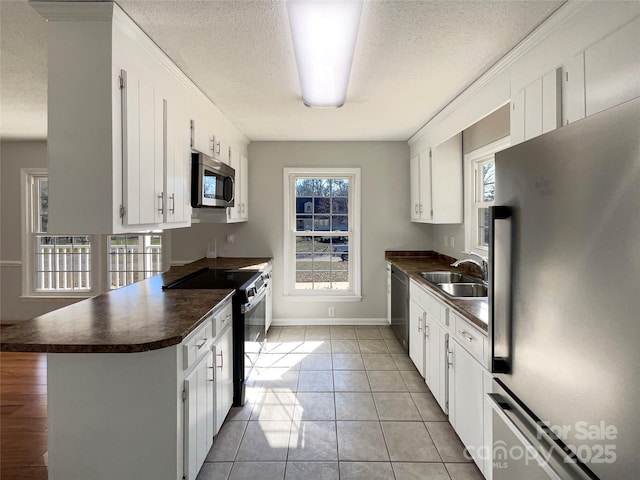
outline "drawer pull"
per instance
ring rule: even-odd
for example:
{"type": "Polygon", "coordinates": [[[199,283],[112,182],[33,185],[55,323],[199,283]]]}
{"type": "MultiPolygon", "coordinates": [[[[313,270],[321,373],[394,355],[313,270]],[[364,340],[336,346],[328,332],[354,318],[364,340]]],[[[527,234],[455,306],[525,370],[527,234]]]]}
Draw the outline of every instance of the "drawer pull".
{"type": "Polygon", "coordinates": [[[226,316],[222,321],[222,323],[226,323],[228,320],[232,318],[232,315],[230,314],[226,316]]]}
{"type": "Polygon", "coordinates": [[[471,335],[467,333],[468,332],[462,330],[458,330],[458,334],[459,334],[468,341],[470,342],[474,340],[476,339],[471,335]]]}
{"type": "Polygon", "coordinates": [[[197,348],[200,349],[205,346],[208,340],[207,338],[204,338],[201,343],[197,345],[197,348]]]}
{"type": "Polygon", "coordinates": [[[418,318],[418,332],[421,332],[422,330],[422,316],[421,314],[418,318]]]}

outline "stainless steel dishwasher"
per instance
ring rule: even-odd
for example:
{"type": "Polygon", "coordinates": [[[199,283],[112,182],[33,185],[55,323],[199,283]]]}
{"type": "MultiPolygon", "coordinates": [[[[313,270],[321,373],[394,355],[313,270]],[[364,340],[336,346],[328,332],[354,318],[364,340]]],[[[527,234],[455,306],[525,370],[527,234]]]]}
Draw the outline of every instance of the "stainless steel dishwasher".
{"type": "Polygon", "coordinates": [[[392,330],[402,345],[408,354],[409,344],[408,311],[409,311],[409,280],[406,274],[405,274],[394,266],[391,266],[391,326],[392,330]]]}

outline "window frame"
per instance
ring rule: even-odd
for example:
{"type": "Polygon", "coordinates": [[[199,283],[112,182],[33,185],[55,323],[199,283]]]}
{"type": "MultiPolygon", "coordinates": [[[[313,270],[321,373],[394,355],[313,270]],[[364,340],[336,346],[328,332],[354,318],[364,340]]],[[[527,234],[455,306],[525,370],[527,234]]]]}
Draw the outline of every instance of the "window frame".
{"type": "MultiPolygon", "coordinates": [[[[91,258],[89,275],[90,289],[86,290],[52,290],[48,291],[36,289],[35,262],[36,237],[43,234],[37,231],[38,198],[35,189],[39,178],[48,178],[48,170],[44,168],[21,168],[20,173],[21,203],[21,230],[22,246],[21,250],[22,278],[21,283],[22,290],[21,298],[30,300],[77,299],[88,298],[111,291],[111,273],[108,255],[109,247],[108,235],[58,234],[44,234],[50,236],[86,236],[90,238],[91,258]]],[[[170,237],[163,232],[151,231],[131,232],[116,235],[136,236],[149,235],[161,235],[161,267],[163,272],[169,263],[167,253],[170,249],[170,237]]]]}
{"type": "Polygon", "coordinates": [[[48,178],[48,170],[44,168],[23,168],[20,173],[21,179],[21,206],[22,238],[22,298],[41,299],[88,298],[101,293],[101,284],[99,275],[100,269],[100,257],[99,252],[102,246],[99,235],[74,234],[48,234],[38,231],[37,224],[37,215],[38,211],[36,186],[39,178],[48,178]],[[60,236],[88,236],[91,250],[91,257],[89,274],[90,289],[84,290],[36,290],[35,259],[36,238],[43,235],[55,237],[60,236]]]}
{"type": "Polygon", "coordinates": [[[106,242],[104,255],[106,259],[106,280],[105,291],[112,291],[139,282],[164,271],[165,258],[164,247],[164,243],[165,237],[162,231],[151,231],[148,232],[124,233],[120,234],[106,235],[106,242]],[[137,241],[142,245],[143,252],[138,252],[133,255],[139,255],[139,261],[142,260],[143,264],[142,270],[112,270],[112,241],[113,237],[125,237],[125,247],[128,246],[127,237],[145,237],[137,241]],[[152,237],[160,237],[160,251],[159,255],[160,261],[160,270],[153,269],[152,253],[146,253],[145,250],[152,247],[150,242],[152,237]],[[124,284],[119,286],[113,287],[113,275],[119,276],[121,274],[125,276],[124,284]],[[129,275],[139,273],[144,274],[144,279],[129,282],[129,275]]]}
{"type": "MultiPolygon", "coordinates": [[[[284,281],[283,296],[287,299],[292,301],[313,299],[319,301],[335,302],[346,301],[361,301],[361,293],[361,172],[360,168],[329,167],[325,168],[283,168],[284,218],[284,234],[283,239],[284,261],[284,281]],[[349,178],[349,228],[346,233],[350,236],[348,263],[350,289],[346,290],[295,289],[296,239],[303,232],[296,232],[295,204],[295,180],[303,178],[316,178],[320,179],[333,178],[349,178]]],[[[336,232],[326,232],[320,231],[309,236],[327,236],[336,232]]],[[[345,236],[345,232],[340,231],[341,236],[345,236]]]]}
{"type": "Polygon", "coordinates": [[[476,201],[479,197],[480,176],[478,175],[480,166],[490,161],[494,161],[495,154],[507,148],[511,145],[510,136],[507,136],[477,149],[464,155],[465,183],[465,220],[464,224],[465,236],[465,253],[474,253],[486,257],[488,256],[488,248],[477,244],[477,233],[479,229],[478,220],[478,209],[492,206],[495,202],[476,201]]]}

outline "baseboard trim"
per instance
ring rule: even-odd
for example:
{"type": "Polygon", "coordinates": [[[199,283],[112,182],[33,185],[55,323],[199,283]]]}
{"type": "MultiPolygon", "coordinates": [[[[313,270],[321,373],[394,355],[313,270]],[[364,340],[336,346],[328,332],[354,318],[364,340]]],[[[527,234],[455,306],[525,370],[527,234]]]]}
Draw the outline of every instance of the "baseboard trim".
{"type": "Polygon", "coordinates": [[[274,318],[272,324],[274,326],[310,326],[339,325],[388,325],[387,319],[383,317],[378,318],[299,318],[274,318]]]}

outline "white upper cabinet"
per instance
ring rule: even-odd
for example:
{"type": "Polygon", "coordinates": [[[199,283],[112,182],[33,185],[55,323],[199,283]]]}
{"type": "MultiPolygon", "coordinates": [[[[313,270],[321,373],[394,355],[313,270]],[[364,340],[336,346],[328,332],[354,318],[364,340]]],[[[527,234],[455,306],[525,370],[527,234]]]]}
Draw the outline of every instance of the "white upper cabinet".
{"type": "Polygon", "coordinates": [[[562,88],[562,107],[563,125],[567,125],[583,118],[586,116],[585,106],[585,92],[584,51],[569,60],[563,65],[562,88]]]}
{"type": "Polygon", "coordinates": [[[526,86],[511,98],[511,115],[510,119],[511,129],[511,145],[525,141],[557,128],[561,125],[562,117],[562,97],[561,93],[562,83],[562,70],[557,68],[526,86]]]}
{"type": "Polygon", "coordinates": [[[411,219],[415,222],[443,224],[461,223],[463,219],[462,176],[462,134],[459,134],[431,149],[426,150],[411,158],[411,219]]]}
{"type": "Polygon", "coordinates": [[[585,50],[584,56],[585,99],[586,115],[591,115],[629,100],[640,96],[640,17],[585,50]]]}
{"type": "Polygon", "coordinates": [[[32,4],[48,21],[48,158],[50,198],[50,233],[110,234],[189,226],[191,222],[190,191],[190,156],[192,148],[211,155],[215,145],[245,153],[248,141],[205,96],[116,4],[111,2],[40,2],[32,4]],[[214,136],[224,140],[221,145],[211,140],[214,136]]]}

